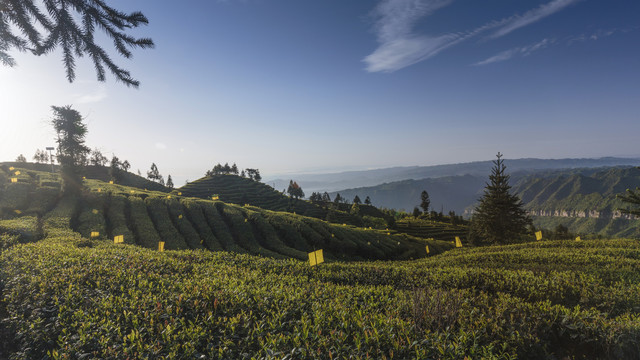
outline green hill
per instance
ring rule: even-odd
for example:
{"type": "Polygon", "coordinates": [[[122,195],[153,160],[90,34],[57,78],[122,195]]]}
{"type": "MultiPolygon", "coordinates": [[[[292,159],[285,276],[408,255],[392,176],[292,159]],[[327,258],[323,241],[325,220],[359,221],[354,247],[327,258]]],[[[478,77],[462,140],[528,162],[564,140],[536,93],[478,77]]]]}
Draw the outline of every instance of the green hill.
{"type": "Polygon", "coordinates": [[[38,219],[38,233],[68,227],[89,239],[92,233],[97,233],[97,238],[106,241],[123,234],[125,243],[156,250],[160,241],[164,241],[166,250],[195,249],[223,250],[278,258],[289,257],[305,259],[310,251],[322,248],[328,260],[405,259],[426,256],[425,245],[429,244],[434,254],[451,247],[451,242],[427,241],[391,231],[381,230],[369,230],[348,225],[328,223],[318,219],[290,213],[265,210],[258,207],[229,204],[219,200],[213,201],[178,195],[179,191],[169,194],[163,192],[146,190],[89,179],[85,180],[86,191],[81,198],[59,198],[60,183],[56,174],[18,168],[11,170],[13,174],[18,171],[18,182],[11,182],[9,176],[3,167],[0,171],[0,214],[3,219],[19,219],[23,217],[33,217],[38,219]]]}
{"type": "Polygon", "coordinates": [[[545,176],[528,176],[523,178],[513,187],[513,191],[517,193],[522,197],[526,210],[532,214],[536,225],[541,227],[552,228],[560,224],[567,226],[571,232],[580,233],[596,233],[607,236],[640,237],[640,221],[634,218],[621,215],[618,209],[628,206],[615,196],[622,194],[629,188],[634,188],[640,185],[640,170],[636,168],[614,168],[585,173],[552,173],[545,176]]]}

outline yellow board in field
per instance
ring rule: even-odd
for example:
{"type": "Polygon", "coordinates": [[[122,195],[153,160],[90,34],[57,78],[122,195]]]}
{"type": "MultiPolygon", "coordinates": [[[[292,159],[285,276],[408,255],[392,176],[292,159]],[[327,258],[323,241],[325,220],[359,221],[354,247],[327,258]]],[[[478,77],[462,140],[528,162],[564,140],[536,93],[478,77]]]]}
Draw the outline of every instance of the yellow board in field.
{"type": "Polygon", "coordinates": [[[458,248],[462,247],[462,244],[460,239],[457,235],[455,238],[455,246],[458,248]]]}
{"type": "Polygon", "coordinates": [[[581,239],[580,236],[576,237],[575,241],[576,240],[577,241],[581,241],[581,239]]]}
{"type": "Polygon", "coordinates": [[[178,196],[181,196],[183,194],[180,192],[178,192],[178,196]]]}
{"type": "Polygon", "coordinates": [[[245,217],[244,222],[248,222],[248,218],[247,220],[245,217]]]}
{"type": "Polygon", "coordinates": [[[92,212],[93,214],[97,214],[100,212],[96,209],[93,209],[92,212]]]}
{"type": "Polygon", "coordinates": [[[18,181],[18,179],[16,178],[11,178],[11,183],[17,183],[18,181]]]}
{"type": "Polygon", "coordinates": [[[164,250],[165,242],[162,242],[162,241],[158,243],[158,251],[163,252],[164,250]]]}
{"type": "Polygon", "coordinates": [[[180,219],[184,218],[183,217],[183,215],[181,214],[177,217],[180,219]]]}
{"type": "Polygon", "coordinates": [[[21,172],[19,171],[15,171],[15,175],[17,176],[21,174],[21,172]]]}
{"type": "Polygon", "coordinates": [[[108,184],[114,184],[113,180],[112,180],[108,182],[110,183],[108,184]]]}
{"type": "Polygon", "coordinates": [[[537,231],[535,234],[537,242],[538,241],[542,240],[542,231],[537,231]]]}
{"type": "Polygon", "coordinates": [[[427,244],[426,249],[426,253],[429,254],[430,252],[429,246],[427,244]]]}
{"type": "Polygon", "coordinates": [[[219,196],[212,196],[212,200],[219,200],[219,196]]]}
{"type": "Polygon", "coordinates": [[[130,190],[130,193],[133,194],[136,192],[134,190],[130,190]]]}
{"type": "Polygon", "coordinates": [[[100,188],[98,188],[97,192],[101,192],[102,189],[100,188]]]}
{"type": "Polygon", "coordinates": [[[114,244],[119,244],[124,242],[124,237],[123,235],[119,235],[114,237],[114,244]]]}
{"type": "Polygon", "coordinates": [[[333,238],[336,236],[332,233],[331,236],[333,238]]]}
{"type": "Polygon", "coordinates": [[[18,215],[20,215],[22,213],[21,210],[16,209],[16,210],[13,211],[18,215]]]}
{"type": "Polygon", "coordinates": [[[167,199],[171,199],[171,195],[169,195],[168,194],[167,199]]]}
{"type": "Polygon", "coordinates": [[[99,232],[93,231],[90,233],[90,237],[93,238],[99,237],[99,232]]]}
{"type": "Polygon", "coordinates": [[[9,167],[9,170],[12,171],[16,168],[13,167],[9,167]]]}
{"type": "Polygon", "coordinates": [[[388,237],[390,235],[392,234],[389,232],[387,232],[388,237]]]}
{"type": "Polygon", "coordinates": [[[323,249],[308,253],[310,266],[314,266],[324,262],[323,253],[323,249]]]}

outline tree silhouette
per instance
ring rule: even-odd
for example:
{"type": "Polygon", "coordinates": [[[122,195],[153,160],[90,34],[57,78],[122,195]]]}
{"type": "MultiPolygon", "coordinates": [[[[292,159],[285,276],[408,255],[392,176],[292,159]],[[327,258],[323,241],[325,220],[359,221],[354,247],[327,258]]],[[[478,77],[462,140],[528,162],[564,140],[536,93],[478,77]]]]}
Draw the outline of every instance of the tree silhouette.
{"type": "Polygon", "coordinates": [[[421,202],[420,207],[422,207],[424,213],[428,213],[428,211],[430,204],[430,200],[428,192],[425,189],[421,194],[421,202]]]}
{"type": "Polygon", "coordinates": [[[475,208],[472,220],[472,224],[470,233],[472,242],[476,244],[489,243],[497,243],[502,244],[515,241],[521,238],[526,232],[526,226],[531,222],[524,211],[522,201],[516,196],[511,194],[509,182],[510,176],[505,173],[506,167],[502,158],[502,154],[498,153],[490,177],[489,175],[490,183],[486,185],[483,196],[481,197],[479,205],[475,208]]]}
{"type": "Polygon", "coordinates": [[[90,149],[84,145],[87,129],[86,125],[82,123],[82,118],[79,112],[73,109],[69,106],[60,107],[52,106],[54,116],[52,120],[52,124],[57,135],[57,141],[58,145],[57,154],[57,160],[61,167],[61,173],[63,181],[63,193],[76,193],[80,191],[82,182],[81,170],[90,149]]]}
{"type": "Polygon", "coordinates": [[[107,69],[120,81],[129,86],[138,87],[140,82],[132,78],[130,73],[116,65],[106,51],[95,42],[94,35],[96,28],[102,30],[113,43],[114,48],[119,55],[129,59],[132,55],[131,48],[154,48],[154,42],[148,38],[138,38],[128,35],[125,31],[148,23],[148,19],[139,11],[126,14],[107,5],[104,0],[1,0],[0,5],[0,63],[6,66],[16,66],[15,59],[9,54],[9,50],[28,51],[36,55],[48,54],[58,47],[62,49],[62,58],[68,81],[73,82],[75,78],[76,58],[86,55],[93,61],[98,81],[105,81],[107,69]]]}
{"type": "Polygon", "coordinates": [[[166,186],[173,189],[174,187],[174,185],[171,175],[168,175],[167,182],[166,181],[166,186]]]}
{"type": "Polygon", "coordinates": [[[151,180],[159,183],[164,185],[164,180],[162,175],[160,174],[158,169],[155,163],[152,163],[150,170],[150,171],[147,172],[147,178],[151,180]]]}

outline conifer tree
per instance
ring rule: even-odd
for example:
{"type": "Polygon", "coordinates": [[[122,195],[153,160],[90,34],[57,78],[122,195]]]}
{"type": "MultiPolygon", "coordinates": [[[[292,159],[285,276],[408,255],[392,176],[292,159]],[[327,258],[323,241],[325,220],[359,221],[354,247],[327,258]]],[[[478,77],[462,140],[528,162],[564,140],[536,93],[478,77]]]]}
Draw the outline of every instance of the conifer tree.
{"type": "Polygon", "coordinates": [[[471,240],[474,244],[502,244],[515,241],[523,237],[526,233],[526,227],[530,222],[520,199],[516,196],[511,194],[509,182],[510,176],[506,174],[506,167],[501,153],[498,153],[490,177],[490,183],[486,184],[483,196],[479,199],[480,203],[474,210],[470,232],[471,240]]]}
{"type": "MultiPolygon", "coordinates": [[[[636,187],[636,190],[626,189],[626,195],[617,195],[617,197],[623,201],[631,206],[633,206],[636,208],[625,208],[617,209],[623,213],[631,215],[640,216],[640,187],[636,187]]],[[[637,168],[640,169],[640,167],[637,168]]]]}
{"type": "Polygon", "coordinates": [[[430,204],[430,200],[428,192],[425,189],[421,194],[421,203],[420,207],[422,207],[423,211],[425,214],[429,212],[428,211],[430,204]]]}
{"type": "Polygon", "coordinates": [[[99,81],[105,81],[105,67],[120,81],[129,86],[138,87],[140,82],[132,78],[130,72],[117,66],[106,51],[95,42],[95,28],[101,29],[113,42],[114,48],[119,55],[129,59],[132,55],[131,48],[154,48],[154,42],[148,38],[136,38],[126,33],[129,29],[148,24],[148,19],[140,12],[124,13],[107,5],[104,0],[1,0],[0,5],[0,63],[6,66],[15,66],[16,62],[8,52],[12,49],[31,52],[35,55],[42,55],[52,52],[55,48],[60,47],[67,78],[72,83],[75,78],[76,58],[87,55],[93,63],[99,81]]]}
{"type": "Polygon", "coordinates": [[[172,189],[174,188],[174,185],[171,175],[168,175],[167,179],[166,186],[172,189]]]}
{"type": "Polygon", "coordinates": [[[357,205],[361,204],[361,200],[358,195],[355,195],[354,200],[353,198],[353,203],[355,204],[359,204],[357,205]]]}
{"type": "Polygon", "coordinates": [[[57,154],[57,160],[61,167],[61,173],[63,181],[63,192],[68,194],[80,192],[82,181],[81,171],[83,164],[90,149],[84,145],[87,129],[86,125],[82,123],[82,118],[79,112],[68,106],[61,107],[51,106],[55,116],[52,120],[52,124],[57,135],[57,141],[58,145],[57,154]]]}
{"type": "Polygon", "coordinates": [[[369,196],[366,196],[364,204],[365,203],[367,205],[371,205],[371,201],[369,196]]]}

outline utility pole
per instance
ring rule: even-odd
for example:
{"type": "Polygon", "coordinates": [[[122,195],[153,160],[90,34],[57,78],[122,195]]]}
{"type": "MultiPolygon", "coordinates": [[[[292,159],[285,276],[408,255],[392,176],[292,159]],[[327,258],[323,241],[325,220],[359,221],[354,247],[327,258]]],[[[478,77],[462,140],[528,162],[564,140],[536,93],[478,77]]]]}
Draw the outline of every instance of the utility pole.
{"type": "Polygon", "coordinates": [[[50,158],[52,170],[51,171],[53,174],[54,170],[54,161],[53,157],[52,152],[54,149],[54,147],[46,147],[46,150],[48,150],[50,154],[50,158]]]}

